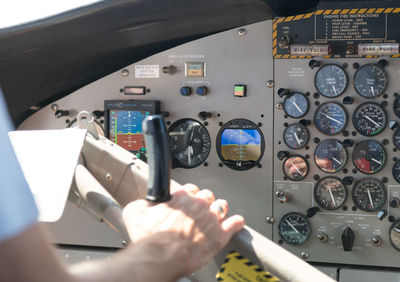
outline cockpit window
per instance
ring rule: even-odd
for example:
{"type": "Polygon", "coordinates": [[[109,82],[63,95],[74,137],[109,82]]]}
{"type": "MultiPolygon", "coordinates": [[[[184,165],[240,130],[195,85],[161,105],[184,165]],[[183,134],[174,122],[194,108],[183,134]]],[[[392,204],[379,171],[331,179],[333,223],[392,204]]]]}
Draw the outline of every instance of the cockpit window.
{"type": "Polygon", "coordinates": [[[58,1],[50,0],[38,0],[34,1],[30,0],[8,0],[4,1],[1,1],[0,10],[0,29],[28,23],[39,20],[65,12],[101,1],[103,0],[56,0],[58,1]]]}

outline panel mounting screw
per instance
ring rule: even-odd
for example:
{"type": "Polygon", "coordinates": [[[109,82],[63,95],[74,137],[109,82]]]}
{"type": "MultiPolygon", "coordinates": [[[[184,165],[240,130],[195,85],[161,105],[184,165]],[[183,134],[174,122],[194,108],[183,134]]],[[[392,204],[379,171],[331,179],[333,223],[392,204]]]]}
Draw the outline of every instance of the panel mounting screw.
{"type": "Polygon", "coordinates": [[[303,251],[302,253],[301,251],[301,256],[303,259],[307,259],[309,256],[309,254],[307,252],[303,251]]]}
{"type": "Polygon", "coordinates": [[[283,104],[281,103],[277,103],[276,106],[277,109],[282,110],[283,108],[283,104]]]}
{"type": "Polygon", "coordinates": [[[106,181],[110,182],[112,180],[112,176],[111,173],[106,173],[105,177],[106,181]]]}
{"type": "Polygon", "coordinates": [[[270,224],[273,224],[274,222],[274,218],[271,216],[269,216],[265,218],[265,221],[270,224]]]}
{"type": "Polygon", "coordinates": [[[126,248],[128,245],[127,241],[123,240],[121,243],[121,246],[124,248],[126,248]]]}
{"type": "Polygon", "coordinates": [[[238,30],[238,35],[241,36],[245,36],[247,34],[247,30],[243,28],[242,28],[238,30]]]}
{"type": "Polygon", "coordinates": [[[55,103],[51,105],[51,110],[55,112],[59,109],[59,108],[58,104],[55,104],[55,103]]]}
{"type": "Polygon", "coordinates": [[[274,81],[273,80],[269,80],[269,82],[268,80],[266,84],[268,88],[273,88],[274,86],[274,81]]]}
{"type": "Polygon", "coordinates": [[[124,77],[127,77],[129,75],[129,71],[126,69],[125,69],[121,71],[121,75],[124,77]]]}

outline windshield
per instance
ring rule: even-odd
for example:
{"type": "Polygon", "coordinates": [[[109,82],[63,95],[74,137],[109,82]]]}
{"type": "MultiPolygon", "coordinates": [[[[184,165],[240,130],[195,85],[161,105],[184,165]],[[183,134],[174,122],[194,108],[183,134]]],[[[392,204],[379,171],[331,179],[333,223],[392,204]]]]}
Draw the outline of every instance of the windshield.
{"type": "Polygon", "coordinates": [[[0,29],[27,23],[52,16],[74,9],[98,2],[103,0],[38,0],[34,1],[30,0],[2,0],[0,7],[0,29]]]}

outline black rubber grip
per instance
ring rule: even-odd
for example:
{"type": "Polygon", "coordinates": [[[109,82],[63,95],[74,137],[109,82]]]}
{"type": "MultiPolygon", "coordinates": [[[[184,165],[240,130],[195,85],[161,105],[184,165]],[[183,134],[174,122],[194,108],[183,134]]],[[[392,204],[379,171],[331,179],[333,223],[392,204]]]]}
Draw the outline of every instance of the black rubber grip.
{"type": "Polygon", "coordinates": [[[147,188],[147,195],[146,199],[153,202],[165,202],[170,200],[170,155],[168,141],[168,135],[165,123],[163,117],[159,115],[153,115],[145,118],[142,124],[147,154],[147,161],[149,165],[149,178],[147,188]]]}

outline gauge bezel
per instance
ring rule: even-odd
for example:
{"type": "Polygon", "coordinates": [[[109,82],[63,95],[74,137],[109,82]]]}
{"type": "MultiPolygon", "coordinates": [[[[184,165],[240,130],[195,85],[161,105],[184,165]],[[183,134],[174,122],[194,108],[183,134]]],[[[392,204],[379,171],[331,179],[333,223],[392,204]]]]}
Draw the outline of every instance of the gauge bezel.
{"type": "Polygon", "coordinates": [[[396,108],[396,103],[399,107],[400,109],[400,96],[398,96],[393,103],[393,111],[395,115],[399,118],[400,118],[400,111],[398,111],[394,108],[396,108]]]}
{"type": "Polygon", "coordinates": [[[397,224],[400,222],[400,219],[397,219],[397,220],[393,222],[389,229],[389,235],[388,233],[389,240],[392,246],[393,247],[398,251],[400,252],[400,246],[398,247],[393,243],[391,238],[390,233],[392,230],[396,225],[397,224]]]}
{"type": "Polygon", "coordinates": [[[395,141],[395,137],[397,133],[400,138],[400,128],[397,128],[393,133],[392,139],[393,145],[396,147],[394,148],[400,149],[400,140],[397,142],[395,141]],[[398,146],[396,146],[396,143],[398,143],[398,146]]]}
{"type": "Polygon", "coordinates": [[[264,155],[265,147],[265,141],[264,136],[260,128],[253,122],[247,119],[239,118],[237,119],[233,119],[225,123],[220,129],[217,135],[216,140],[216,147],[217,153],[222,163],[228,167],[234,170],[243,171],[250,169],[259,164],[264,155]],[[245,165],[236,165],[243,162],[237,162],[234,164],[224,159],[221,150],[221,136],[225,129],[253,129],[257,130],[260,135],[261,139],[261,150],[260,155],[257,161],[253,161],[245,165]]]}
{"type": "Polygon", "coordinates": [[[353,186],[352,193],[352,200],[355,206],[359,209],[366,212],[373,212],[377,211],[382,208],[385,204],[387,200],[387,191],[385,186],[381,181],[377,179],[372,177],[367,177],[369,178],[364,178],[360,180],[353,186]],[[371,209],[366,209],[362,208],[356,203],[355,198],[355,190],[358,185],[363,182],[367,181],[369,180],[373,180],[379,182],[380,185],[383,190],[384,199],[380,205],[371,209]]]}
{"type": "Polygon", "coordinates": [[[179,167],[179,168],[188,169],[192,169],[197,167],[203,164],[207,159],[211,151],[212,145],[211,137],[210,134],[205,126],[200,122],[194,119],[190,118],[183,118],[175,121],[169,126],[167,131],[168,135],[169,147],[170,153],[174,168],[179,167]],[[194,166],[185,166],[180,163],[173,155],[171,149],[171,143],[169,133],[173,130],[179,125],[185,122],[190,121],[198,123],[206,132],[207,133],[210,144],[209,148],[207,152],[207,155],[202,162],[194,166]]]}
{"type": "Polygon", "coordinates": [[[314,188],[313,196],[315,201],[319,207],[325,210],[330,210],[328,211],[336,210],[342,207],[346,202],[348,198],[348,191],[347,187],[339,177],[333,176],[328,176],[320,179],[317,183],[314,188]],[[334,179],[339,181],[343,187],[345,191],[345,194],[343,202],[338,206],[334,208],[330,208],[322,207],[316,198],[316,193],[317,189],[322,181],[326,180],[327,179],[334,179]]]}
{"type": "Polygon", "coordinates": [[[388,160],[388,157],[387,152],[383,144],[382,145],[379,141],[373,140],[363,140],[355,145],[352,154],[352,161],[355,168],[360,172],[366,175],[372,175],[377,173],[383,170],[384,166],[385,167],[388,160]],[[372,173],[365,172],[361,171],[359,167],[356,165],[355,160],[355,155],[357,148],[360,144],[364,143],[367,142],[375,142],[379,144],[383,149],[383,151],[385,154],[385,161],[382,167],[378,170],[372,173]]]}
{"type": "MultiPolygon", "coordinates": [[[[398,165],[400,166],[400,160],[398,160],[393,164],[392,169],[392,176],[395,181],[400,184],[400,178],[399,176],[399,179],[396,179],[395,174],[395,166],[398,165]]],[[[400,176],[400,174],[398,175],[400,176]]]]}
{"type": "Polygon", "coordinates": [[[285,214],[284,214],[281,218],[278,225],[278,234],[280,238],[288,244],[293,246],[297,246],[302,245],[307,242],[311,235],[312,231],[311,225],[307,217],[304,215],[298,212],[290,212],[285,214]],[[281,232],[281,228],[282,220],[291,215],[295,215],[299,216],[303,218],[307,224],[307,227],[309,231],[304,241],[300,243],[295,244],[286,240],[282,235],[281,232]]]}
{"type": "Polygon", "coordinates": [[[316,129],[321,133],[328,136],[335,136],[341,133],[347,127],[348,121],[348,115],[346,110],[344,106],[341,104],[337,102],[333,101],[329,101],[319,105],[317,109],[315,110],[314,115],[313,121],[316,129]],[[316,122],[315,123],[316,119],[317,113],[319,109],[328,104],[335,104],[339,106],[343,110],[346,119],[344,124],[342,128],[339,132],[332,134],[328,134],[322,131],[321,131],[319,127],[317,127],[316,122]]]}
{"type": "Polygon", "coordinates": [[[284,98],[282,105],[284,111],[286,115],[294,119],[298,119],[304,117],[307,113],[308,112],[310,107],[310,103],[306,95],[302,93],[298,92],[293,92],[284,98]],[[287,99],[288,99],[295,95],[296,94],[302,95],[305,99],[307,103],[307,108],[303,115],[296,117],[289,114],[286,110],[285,106],[287,99]]]}
{"type": "Polygon", "coordinates": [[[383,106],[376,102],[366,102],[357,106],[353,113],[352,118],[352,124],[354,128],[357,132],[363,136],[369,137],[373,137],[378,135],[382,133],[386,128],[388,121],[388,116],[386,111],[383,106]],[[355,126],[355,122],[356,114],[359,110],[361,108],[365,106],[370,104],[373,104],[378,107],[382,109],[386,119],[385,123],[382,127],[383,129],[379,133],[372,135],[365,134],[359,131],[359,129],[355,126]]]}
{"type": "Polygon", "coordinates": [[[306,158],[301,155],[297,154],[293,154],[295,155],[291,155],[284,160],[282,165],[282,169],[284,174],[289,180],[296,181],[300,181],[306,178],[310,170],[310,167],[308,162],[306,158]],[[303,159],[306,164],[307,168],[307,170],[304,176],[300,179],[296,180],[287,175],[285,171],[285,164],[288,159],[292,158],[293,157],[299,157],[303,159]]]}
{"type": "Polygon", "coordinates": [[[329,174],[333,174],[338,172],[344,169],[347,164],[348,160],[348,153],[346,148],[342,142],[336,139],[334,139],[330,138],[332,139],[327,139],[319,143],[314,150],[314,161],[317,167],[323,172],[329,174]],[[316,159],[316,152],[318,147],[325,142],[329,142],[327,141],[334,141],[341,144],[345,152],[345,156],[346,158],[341,168],[333,172],[326,171],[324,170],[317,164],[316,159]]]}
{"type": "Polygon", "coordinates": [[[336,98],[340,96],[346,91],[349,84],[349,78],[345,70],[342,66],[335,64],[326,64],[319,68],[314,77],[314,85],[319,94],[327,98],[336,98]],[[317,81],[317,76],[323,68],[330,67],[328,66],[333,66],[337,67],[344,73],[346,80],[346,84],[342,92],[334,96],[328,96],[323,94],[317,86],[316,79],[317,81]]]}
{"type": "Polygon", "coordinates": [[[386,71],[376,63],[367,63],[369,64],[365,64],[358,68],[353,77],[353,87],[357,94],[364,98],[369,99],[373,99],[383,95],[386,90],[388,86],[388,77],[386,71]],[[363,68],[374,65],[378,68],[381,69],[384,74],[385,79],[386,81],[385,86],[381,93],[375,96],[370,97],[362,95],[359,91],[356,86],[356,77],[360,70],[363,69],[363,68]]]}
{"type": "Polygon", "coordinates": [[[309,131],[305,125],[304,127],[301,123],[297,122],[295,123],[289,124],[285,129],[283,133],[283,140],[285,144],[285,145],[294,150],[299,150],[307,146],[308,143],[310,139],[310,135],[309,131]],[[286,131],[292,126],[296,126],[295,125],[302,127],[307,134],[307,138],[306,142],[302,146],[295,148],[288,144],[286,140],[285,135],[286,131]]]}

